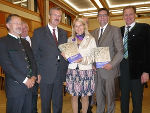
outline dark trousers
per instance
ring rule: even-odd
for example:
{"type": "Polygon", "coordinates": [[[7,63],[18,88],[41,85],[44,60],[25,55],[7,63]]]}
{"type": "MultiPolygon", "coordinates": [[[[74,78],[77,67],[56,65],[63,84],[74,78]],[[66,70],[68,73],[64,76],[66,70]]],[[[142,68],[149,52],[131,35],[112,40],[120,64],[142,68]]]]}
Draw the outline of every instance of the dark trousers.
{"type": "MultiPolygon", "coordinates": [[[[89,104],[88,108],[87,113],[92,113],[92,105],[91,107],[92,96],[89,96],[89,104]]],[[[82,109],[81,96],[79,96],[78,99],[78,113],[80,113],[81,108],[82,109]]]]}
{"type": "Polygon", "coordinates": [[[20,96],[14,97],[9,98],[11,97],[8,97],[7,100],[6,113],[31,113],[32,109],[32,91],[29,91],[25,94],[20,96]]]}
{"type": "Polygon", "coordinates": [[[62,87],[63,89],[62,84],[62,82],[56,80],[53,84],[49,84],[41,83],[40,86],[40,91],[41,101],[42,109],[42,113],[51,113],[51,102],[52,100],[53,113],[62,113],[62,108],[63,96],[62,92],[63,94],[62,87]]]}
{"type": "Polygon", "coordinates": [[[121,74],[120,79],[121,96],[121,113],[129,113],[129,106],[130,94],[131,92],[131,96],[133,105],[133,109],[132,113],[142,113],[142,108],[143,92],[143,84],[141,84],[141,79],[135,79],[131,80],[130,77],[129,70],[128,61],[124,59],[123,59],[120,65],[121,74]]]}
{"type": "Polygon", "coordinates": [[[32,90],[32,113],[38,113],[37,109],[37,105],[38,95],[38,90],[39,84],[37,83],[36,82],[32,90]]]}

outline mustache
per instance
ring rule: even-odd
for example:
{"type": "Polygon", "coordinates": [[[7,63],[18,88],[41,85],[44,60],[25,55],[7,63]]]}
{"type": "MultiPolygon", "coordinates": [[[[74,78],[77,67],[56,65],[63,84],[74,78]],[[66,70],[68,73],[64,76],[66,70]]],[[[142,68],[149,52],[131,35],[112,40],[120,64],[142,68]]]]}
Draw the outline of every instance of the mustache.
{"type": "Polygon", "coordinates": [[[59,22],[59,19],[56,19],[54,20],[59,22]]]}

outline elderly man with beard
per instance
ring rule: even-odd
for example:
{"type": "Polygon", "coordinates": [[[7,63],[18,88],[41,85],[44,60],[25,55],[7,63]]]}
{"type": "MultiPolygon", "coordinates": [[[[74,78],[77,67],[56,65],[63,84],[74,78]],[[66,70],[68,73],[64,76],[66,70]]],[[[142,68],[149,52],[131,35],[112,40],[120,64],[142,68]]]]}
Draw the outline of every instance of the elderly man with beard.
{"type": "Polygon", "coordinates": [[[41,101],[42,109],[42,113],[51,113],[51,103],[52,101],[53,113],[62,113],[62,106],[63,96],[62,85],[65,79],[65,77],[67,69],[67,63],[61,54],[61,53],[58,48],[58,45],[62,44],[67,42],[67,33],[62,29],[58,27],[57,27],[61,20],[62,14],[62,13],[61,9],[57,7],[54,7],[50,9],[49,18],[49,22],[47,26],[36,29],[34,32],[32,40],[32,47],[35,57],[38,67],[38,75],[41,75],[40,90],[41,101]]]}
{"type": "Polygon", "coordinates": [[[6,24],[8,31],[8,35],[1,38],[0,39],[0,54],[1,52],[0,59],[0,64],[5,72],[6,76],[5,82],[6,88],[7,105],[6,110],[7,113],[31,113],[32,107],[31,109],[32,99],[32,88],[34,85],[36,80],[37,70],[36,65],[32,52],[31,48],[29,44],[26,40],[20,38],[20,36],[22,29],[21,23],[21,19],[18,15],[14,14],[10,14],[7,18],[6,20],[6,24]]]}

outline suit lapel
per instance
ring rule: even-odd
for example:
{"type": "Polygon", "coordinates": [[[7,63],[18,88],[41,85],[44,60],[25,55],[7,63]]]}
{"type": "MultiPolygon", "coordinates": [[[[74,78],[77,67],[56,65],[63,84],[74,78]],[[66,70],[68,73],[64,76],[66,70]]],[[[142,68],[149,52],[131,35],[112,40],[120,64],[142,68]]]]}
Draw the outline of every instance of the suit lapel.
{"type": "Polygon", "coordinates": [[[100,28],[98,28],[97,30],[96,28],[95,35],[95,39],[97,46],[98,44],[99,32],[100,28]]]}
{"type": "Polygon", "coordinates": [[[58,28],[58,45],[61,44],[63,38],[61,38],[61,30],[62,29],[58,28]]]}
{"type": "Polygon", "coordinates": [[[110,30],[110,25],[108,24],[100,40],[98,45],[100,45],[107,35],[110,30]]]}
{"type": "Polygon", "coordinates": [[[135,23],[135,24],[131,30],[128,32],[131,33],[136,29],[137,23],[135,23]]]}
{"type": "Polygon", "coordinates": [[[52,43],[52,44],[56,46],[56,44],[54,43],[56,43],[51,32],[50,31],[49,27],[48,29],[48,24],[46,27],[46,36],[47,34],[46,38],[47,36],[49,41],[50,40],[52,43]]]}
{"type": "Polygon", "coordinates": [[[124,25],[122,28],[121,26],[121,30],[122,38],[124,37],[125,27],[124,25]]]}

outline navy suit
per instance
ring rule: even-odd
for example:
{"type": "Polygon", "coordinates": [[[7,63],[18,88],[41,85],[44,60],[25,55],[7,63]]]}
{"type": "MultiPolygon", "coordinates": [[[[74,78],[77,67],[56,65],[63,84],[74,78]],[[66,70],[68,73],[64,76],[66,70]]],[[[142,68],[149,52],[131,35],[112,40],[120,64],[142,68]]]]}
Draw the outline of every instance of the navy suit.
{"type": "Polygon", "coordinates": [[[0,41],[0,54],[1,52],[0,59],[0,64],[5,72],[6,77],[5,81],[6,87],[7,105],[7,113],[31,113],[31,104],[32,100],[31,90],[33,89],[28,89],[26,85],[23,82],[27,76],[27,75],[29,71],[29,64],[26,58],[28,55],[28,58],[30,61],[32,71],[32,75],[30,76],[36,76],[37,74],[37,69],[36,65],[32,52],[32,50],[29,45],[28,42],[23,39],[21,39],[22,43],[21,45],[18,40],[13,37],[9,35],[6,36],[1,38],[0,41]]]}
{"type": "MultiPolygon", "coordinates": [[[[42,106],[42,113],[49,113],[51,112],[50,105],[51,100],[52,100],[53,106],[53,112],[56,113],[61,113],[62,111],[62,82],[65,81],[65,77],[67,69],[67,63],[61,55],[57,45],[56,44],[51,32],[50,31],[47,25],[46,27],[39,28],[34,31],[34,33],[32,41],[32,47],[38,67],[38,74],[42,75],[41,76],[40,89],[41,100],[42,106]],[[59,60],[58,58],[59,55],[59,60]]],[[[59,28],[58,29],[58,45],[61,44],[66,43],[67,41],[67,34],[63,29],[59,28]]]]}
{"type": "MultiPolygon", "coordinates": [[[[150,64],[149,60],[150,56],[149,54],[150,52],[149,48],[150,42],[150,27],[148,24],[140,23],[135,23],[135,24],[131,30],[129,31],[128,38],[128,59],[123,59],[120,64],[121,75],[120,78],[121,97],[121,112],[124,113],[129,113],[129,104],[130,92],[132,93],[133,111],[132,113],[140,113],[142,112],[142,108],[143,90],[143,84],[141,84],[141,76],[143,72],[149,73],[150,69],[149,63],[150,64]]],[[[121,29],[122,36],[124,36],[125,27],[123,26],[121,29]]]]}

